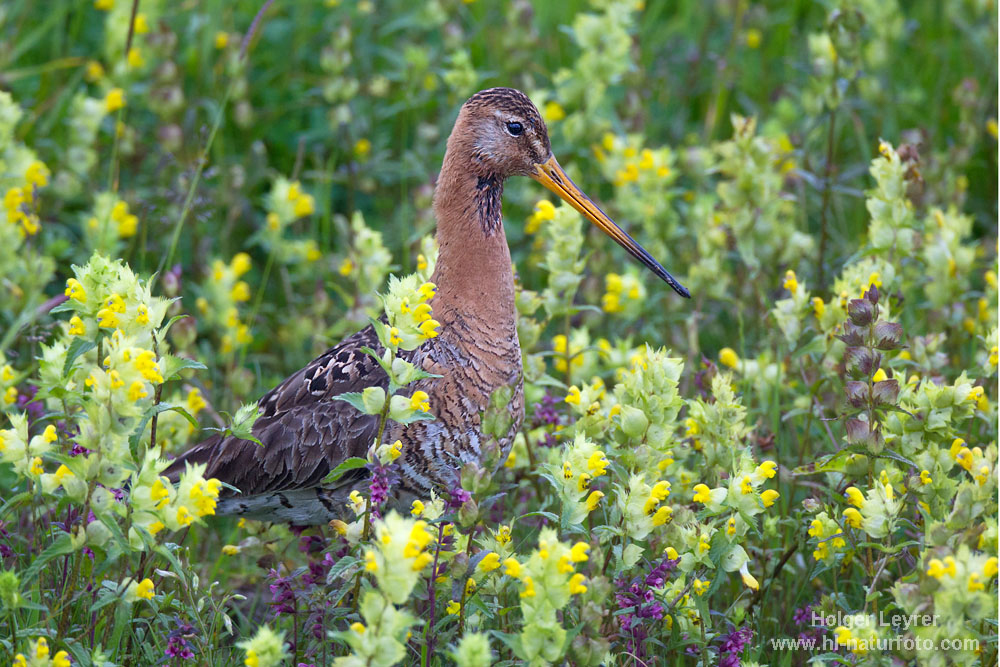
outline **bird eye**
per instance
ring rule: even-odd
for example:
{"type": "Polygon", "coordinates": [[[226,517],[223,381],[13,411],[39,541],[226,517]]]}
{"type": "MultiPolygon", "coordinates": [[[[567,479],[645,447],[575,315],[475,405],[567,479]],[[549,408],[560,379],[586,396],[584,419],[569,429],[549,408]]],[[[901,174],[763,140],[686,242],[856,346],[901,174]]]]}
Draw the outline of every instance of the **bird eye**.
{"type": "Polygon", "coordinates": [[[514,136],[520,136],[523,132],[523,125],[519,122],[514,121],[510,121],[506,123],[506,127],[509,133],[514,136]]]}

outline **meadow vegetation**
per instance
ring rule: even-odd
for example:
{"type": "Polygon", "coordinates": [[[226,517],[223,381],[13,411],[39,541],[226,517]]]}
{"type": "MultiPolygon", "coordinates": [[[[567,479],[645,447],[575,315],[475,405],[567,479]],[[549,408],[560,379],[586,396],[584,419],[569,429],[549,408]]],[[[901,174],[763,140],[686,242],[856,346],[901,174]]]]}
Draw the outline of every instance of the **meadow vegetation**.
{"type": "MultiPolygon", "coordinates": [[[[997,664],[997,9],[992,0],[574,1],[291,2],[10,0],[0,5],[0,565],[0,663],[28,667],[80,665],[590,665],[997,664]],[[258,397],[325,349],[378,316],[390,388],[343,397],[359,410],[401,422],[433,418],[435,406],[406,387],[422,374],[397,355],[440,333],[433,312],[433,183],[457,109],[470,94],[496,84],[528,92],[548,122],[554,151],[570,174],[692,291],[693,300],[681,300],[570,209],[524,178],[507,183],[503,213],[515,264],[527,414],[511,455],[462,469],[462,488],[399,508],[390,502],[400,444],[375,441],[367,457],[344,465],[370,469],[339,522],[309,529],[215,516],[221,485],[195,465],[173,486],[161,475],[169,458],[217,430],[249,436],[258,397]],[[878,621],[915,614],[934,622],[892,627],[878,621]],[[816,642],[779,651],[779,637],[816,642]],[[879,649],[873,640],[908,639],[879,649]]],[[[507,433],[503,396],[483,415],[487,433],[507,433]]]]}

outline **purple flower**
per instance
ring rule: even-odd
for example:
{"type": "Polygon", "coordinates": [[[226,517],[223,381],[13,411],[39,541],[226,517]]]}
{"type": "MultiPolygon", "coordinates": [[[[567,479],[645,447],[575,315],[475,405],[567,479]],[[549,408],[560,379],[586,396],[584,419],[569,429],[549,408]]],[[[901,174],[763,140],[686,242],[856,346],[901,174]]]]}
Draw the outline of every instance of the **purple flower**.
{"type": "Polygon", "coordinates": [[[22,386],[18,391],[17,406],[18,410],[23,411],[27,413],[29,428],[39,419],[44,415],[44,406],[43,402],[34,400],[38,387],[34,385],[27,384],[22,386]]]}
{"type": "Polygon", "coordinates": [[[460,509],[465,502],[472,499],[471,493],[460,487],[459,487],[450,491],[450,496],[447,501],[447,506],[449,509],[456,510],[460,509]]]}
{"type": "Polygon", "coordinates": [[[268,576],[274,580],[269,586],[272,595],[272,599],[270,603],[276,616],[283,614],[295,613],[295,605],[296,595],[291,582],[291,577],[283,577],[278,574],[277,570],[270,569],[268,576]]]}
{"type": "Polygon", "coordinates": [[[719,663],[720,667],[740,667],[740,657],[751,640],[753,635],[752,629],[748,627],[743,627],[721,637],[721,643],[719,651],[719,663]]]}
{"type": "MultiPolygon", "coordinates": [[[[561,409],[565,404],[563,399],[549,393],[545,393],[540,403],[535,403],[533,407],[532,427],[536,428],[542,426],[556,426],[564,423],[564,414],[561,409]]],[[[557,442],[552,432],[546,432],[542,441],[538,443],[540,446],[549,447],[554,446],[557,442]]]]}
{"type": "Polygon", "coordinates": [[[74,442],[69,452],[70,457],[75,457],[81,455],[89,455],[93,451],[74,442]]]}
{"type": "Polygon", "coordinates": [[[628,582],[622,578],[615,582],[618,589],[615,593],[615,599],[619,608],[627,611],[618,617],[621,628],[620,636],[625,639],[627,650],[638,658],[644,657],[643,643],[649,635],[644,623],[648,621],[659,621],[664,617],[666,610],[662,603],[656,599],[655,589],[663,588],[669,575],[676,567],[679,561],[665,558],[644,577],[639,575],[628,582]]]}
{"type": "Polygon", "coordinates": [[[189,660],[195,657],[191,644],[187,639],[194,636],[196,630],[194,626],[176,619],[178,625],[168,633],[168,643],[165,652],[167,657],[189,660]]]}
{"type": "Polygon", "coordinates": [[[372,507],[372,512],[375,517],[380,517],[378,508],[388,500],[392,486],[398,483],[399,479],[398,475],[391,465],[383,465],[377,461],[366,466],[371,474],[369,488],[372,507]]]}

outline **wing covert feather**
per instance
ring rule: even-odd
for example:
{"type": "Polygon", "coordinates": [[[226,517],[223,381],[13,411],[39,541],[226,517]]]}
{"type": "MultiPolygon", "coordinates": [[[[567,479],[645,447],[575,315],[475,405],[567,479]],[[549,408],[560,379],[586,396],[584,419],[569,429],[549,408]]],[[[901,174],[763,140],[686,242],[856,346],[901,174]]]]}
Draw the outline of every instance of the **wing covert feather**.
{"type": "Polygon", "coordinates": [[[214,436],[196,446],[174,461],[165,473],[172,479],[177,479],[186,462],[207,464],[206,477],[214,477],[241,490],[245,496],[315,486],[340,462],[353,456],[365,456],[377,430],[378,417],[362,414],[346,402],[333,400],[335,396],[349,392],[359,392],[370,386],[387,388],[388,377],[375,360],[361,350],[364,346],[378,351],[380,346],[373,327],[368,326],[325,352],[262,397],[259,402],[260,414],[252,431],[263,445],[231,436],[214,436]]]}

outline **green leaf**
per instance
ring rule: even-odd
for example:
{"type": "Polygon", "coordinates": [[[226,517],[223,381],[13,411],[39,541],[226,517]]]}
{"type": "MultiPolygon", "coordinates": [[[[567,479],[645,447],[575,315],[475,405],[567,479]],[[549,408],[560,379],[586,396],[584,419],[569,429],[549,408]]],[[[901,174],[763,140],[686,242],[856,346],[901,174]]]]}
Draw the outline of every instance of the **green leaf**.
{"type": "MultiPolygon", "coordinates": [[[[178,321],[189,317],[191,316],[185,313],[184,314],[176,315],[170,318],[166,324],[161,327],[157,334],[157,340],[165,340],[167,334],[171,327],[178,321]]],[[[179,296],[171,300],[171,304],[175,301],[179,300],[179,296]]]]}
{"type": "Polygon", "coordinates": [[[799,475],[806,474],[812,474],[828,472],[843,472],[845,467],[853,453],[848,449],[842,449],[834,454],[821,457],[817,460],[797,467],[793,470],[793,474],[799,475]]]}
{"type": "Polygon", "coordinates": [[[137,427],[129,437],[130,446],[134,449],[137,445],[144,432],[147,425],[153,416],[168,411],[173,411],[180,414],[197,429],[200,429],[200,424],[184,407],[167,403],[161,403],[150,406],[144,414],[137,427]]]}
{"type": "Polygon", "coordinates": [[[60,556],[69,554],[74,552],[75,548],[70,534],[62,532],[57,539],[41,553],[34,558],[30,566],[24,570],[22,577],[22,584],[25,585],[34,580],[48,562],[60,556]]]}
{"type": "Polygon", "coordinates": [[[499,639],[519,658],[526,660],[521,638],[519,634],[506,633],[498,630],[490,630],[490,633],[499,639]]]}
{"type": "Polygon", "coordinates": [[[369,462],[364,458],[358,457],[351,457],[342,462],[326,475],[320,484],[327,485],[331,485],[337,482],[343,475],[349,471],[365,467],[369,462]]]}
{"type": "Polygon", "coordinates": [[[397,422],[404,425],[424,420],[436,420],[435,416],[425,411],[415,410],[413,413],[400,419],[393,419],[397,422]]]}
{"type": "Polygon", "coordinates": [[[168,354],[161,357],[159,363],[164,382],[172,379],[182,371],[188,369],[207,370],[206,366],[198,361],[168,354]]]}
{"type": "Polygon", "coordinates": [[[360,412],[366,412],[361,392],[346,392],[332,397],[332,400],[347,402],[360,412]]]}
{"type": "Polygon", "coordinates": [[[510,405],[515,389],[510,385],[504,385],[493,391],[490,397],[488,405],[481,418],[483,434],[492,435],[499,438],[507,436],[513,421],[513,416],[510,409],[510,405]]]}
{"type": "Polygon", "coordinates": [[[96,347],[95,341],[78,338],[74,338],[67,351],[67,354],[63,369],[63,377],[65,378],[70,375],[74,367],[76,359],[80,356],[88,352],[96,347]]]}

